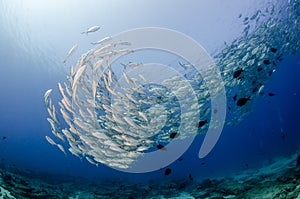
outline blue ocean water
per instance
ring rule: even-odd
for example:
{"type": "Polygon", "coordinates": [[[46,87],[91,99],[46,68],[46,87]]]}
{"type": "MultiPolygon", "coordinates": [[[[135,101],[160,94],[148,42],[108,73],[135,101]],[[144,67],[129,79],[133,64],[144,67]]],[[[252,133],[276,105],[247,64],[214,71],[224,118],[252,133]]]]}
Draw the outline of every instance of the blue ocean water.
{"type": "Polygon", "coordinates": [[[142,3],[133,1],[124,2],[110,1],[98,1],[76,2],[66,1],[60,4],[53,2],[42,3],[34,0],[8,2],[10,1],[0,0],[1,22],[3,26],[0,31],[0,58],[1,62],[0,73],[0,89],[1,93],[0,108],[0,164],[2,168],[34,172],[56,177],[63,176],[83,177],[101,181],[120,180],[144,182],[186,178],[191,174],[196,179],[200,179],[230,176],[251,169],[257,169],[273,163],[280,157],[288,157],[298,152],[300,143],[300,128],[298,124],[300,116],[300,90],[299,86],[300,66],[299,46],[297,52],[284,54],[282,61],[278,62],[276,70],[264,86],[263,93],[256,99],[254,109],[239,123],[233,126],[225,126],[216,145],[210,153],[203,159],[198,159],[198,152],[205,135],[198,135],[189,149],[177,160],[166,167],[172,170],[171,174],[166,176],[165,167],[149,173],[136,174],[121,172],[102,164],[97,167],[89,163],[85,159],[81,160],[69,153],[65,155],[56,147],[51,146],[45,139],[45,135],[51,135],[51,128],[46,119],[48,115],[43,98],[46,90],[54,88],[51,97],[56,103],[61,98],[56,83],[65,81],[69,71],[69,66],[65,66],[62,61],[70,47],[77,42],[82,47],[70,59],[77,62],[81,54],[91,49],[90,42],[132,28],[151,26],[169,28],[180,31],[196,40],[213,56],[217,54],[224,48],[224,42],[228,44],[242,37],[244,29],[243,18],[247,16],[252,16],[258,10],[264,10],[273,8],[277,11],[288,6],[286,2],[275,3],[267,1],[257,2],[250,0],[245,2],[235,1],[226,4],[219,0],[199,2],[195,1],[161,2],[155,1],[142,3]],[[79,34],[94,24],[102,26],[100,31],[87,37],[79,34]],[[270,97],[270,93],[276,94],[270,97]]]}

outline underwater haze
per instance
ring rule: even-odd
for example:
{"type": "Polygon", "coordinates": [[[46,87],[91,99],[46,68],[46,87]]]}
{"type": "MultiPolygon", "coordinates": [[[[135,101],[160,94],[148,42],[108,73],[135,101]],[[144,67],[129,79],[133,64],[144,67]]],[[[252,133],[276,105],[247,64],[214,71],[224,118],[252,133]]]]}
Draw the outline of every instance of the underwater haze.
{"type": "Polygon", "coordinates": [[[76,1],[0,0],[0,92],[0,198],[300,198],[300,129],[299,125],[300,113],[300,1],[243,0],[179,1],[96,0],[76,1]],[[160,154],[162,159],[151,157],[144,166],[138,166],[150,154],[160,154]],[[205,145],[207,153],[199,159],[199,149],[205,145]],[[199,47],[201,55],[188,45],[189,41],[199,47]],[[189,142],[186,147],[177,147],[189,142]],[[183,42],[172,38],[182,38],[183,42]],[[178,144],[174,149],[172,143],[178,144]],[[191,60],[186,59],[191,54],[191,60]]]}

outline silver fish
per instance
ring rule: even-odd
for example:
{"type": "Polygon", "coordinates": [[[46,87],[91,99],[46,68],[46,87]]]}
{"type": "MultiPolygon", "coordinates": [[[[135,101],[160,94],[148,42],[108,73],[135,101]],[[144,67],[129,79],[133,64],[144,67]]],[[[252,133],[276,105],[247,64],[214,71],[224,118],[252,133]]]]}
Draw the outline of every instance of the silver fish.
{"type": "Polygon", "coordinates": [[[98,167],[98,163],[97,163],[89,157],[87,156],[85,156],[86,160],[90,163],[98,167]]]}
{"type": "Polygon", "coordinates": [[[71,48],[66,56],[66,57],[63,62],[63,63],[67,63],[65,62],[74,54],[78,47],[78,44],[76,44],[71,48]]]}
{"type": "Polygon", "coordinates": [[[100,26],[93,26],[89,28],[88,27],[87,31],[82,32],[81,34],[86,34],[98,31],[100,28],[100,26]]]}
{"type": "Polygon", "coordinates": [[[87,66],[85,65],[81,67],[77,70],[77,71],[75,75],[72,87],[73,92],[74,90],[78,80],[84,72],[86,70],[87,66]]]}
{"type": "Polygon", "coordinates": [[[50,89],[46,91],[44,95],[44,100],[46,107],[49,103],[49,97],[52,91],[52,89],[50,89]]]}
{"type": "Polygon", "coordinates": [[[112,38],[110,37],[106,37],[100,40],[95,42],[91,42],[91,44],[96,45],[101,45],[105,43],[106,42],[110,41],[112,38]]]}
{"type": "Polygon", "coordinates": [[[75,156],[79,158],[81,158],[81,152],[74,149],[75,148],[70,147],[68,150],[75,156]]]}
{"type": "Polygon", "coordinates": [[[56,144],[49,136],[45,136],[46,140],[52,145],[56,145],[56,144]]]}
{"type": "Polygon", "coordinates": [[[60,150],[61,151],[66,155],[65,149],[64,149],[62,145],[58,144],[56,145],[60,150]]]}
{"type": "Polygon", "coordinates": [[[127,64],[124,64],[122,63],[120,64],[124,66],[124,69],[128,68],[126,67],[133,68],[137,68],[142,66],[144,64],[140,63],[137,63],[131,62],[127,64]]]}

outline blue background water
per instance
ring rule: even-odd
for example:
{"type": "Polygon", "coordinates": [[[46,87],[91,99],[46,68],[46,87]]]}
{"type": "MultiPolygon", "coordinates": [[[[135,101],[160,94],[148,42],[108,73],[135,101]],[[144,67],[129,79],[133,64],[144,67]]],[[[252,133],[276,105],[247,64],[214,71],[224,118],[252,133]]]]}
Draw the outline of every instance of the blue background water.
{"type": "MultiPolygon", "coordinates": [[[[82,47],[75,55],[75,60],[90,47],[88,42],[131,28],[146,26],[157,26],[175,29],[192,37],[199,42],[212,54],[222,47],[224,41],[230,42],[239,36],[243,28],[237,16],[241,13],[246,15],[255,11],[264,4],[253,1],[232,1],[226,4],[216,0],[204,3],[193,1],[181,1],[177,3],[152,1],[145,3],[134,1],[129,1],[125,4],[118,1],[104,1],[96,3],[95,1],[77,2],[66,1],[61,4],[54,2],[44,5],[36,1],[18,1],[12,2],[1,0],[1,22],[4,28],[0,30],[0,89],[1,93],[0,106],[0,135],[8,138],[0,141],[0,160],[3,165],[56,174],[63,174],[96,178],[100,179],[125,177],[129,178],[148,179],[161,177],[165,178],[163,169],[149,174],[127,174],[116,171],[103,165],[96,167],[69,154],[66,156],[57,149],[46,142],[45,135],[51,135],[51,129],[46,119],[47,115],[43,100],[44,92],[50,88],[56,88],[57,81],[64,81],[68,70],[61,62],[68,50],[77,41],[82,47]],[[100,25],[104,27],[99,33],[86,38],[79,33],[92,25],[100,25]]],[[[300,90],[299,86],[300,66],[300,54],[286,57],[280,64],[271,79],[265,86],[265,93],[271,92],[277,94],[272,97],[267,96],[257,99],[255,110],[235,127],[225,127],[216,146],[210,154],[202,160],[198,160],[198,151],[204,136],[198,136],[191,147],[184,155],[182,161],[177,161],[170,166],[173,176],[185,177],[190,173],[200,177],[221,176],[247,169],[245,163],[251,168],[255,168],[271,162],[277,157],[294,153],[299,148],[300,140],[300,128],[298,124],[300,116],[300,90]]],[[[55,89],[52,98],[58,99],[59,93],[55,89]]]]}

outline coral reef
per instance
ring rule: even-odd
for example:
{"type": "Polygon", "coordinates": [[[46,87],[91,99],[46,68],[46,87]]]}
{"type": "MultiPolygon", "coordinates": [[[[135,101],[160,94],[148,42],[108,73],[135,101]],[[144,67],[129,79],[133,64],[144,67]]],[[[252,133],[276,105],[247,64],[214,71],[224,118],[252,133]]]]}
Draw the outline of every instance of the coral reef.
{"type": "Polygon", "coordinates": [[[300,198],[300,168],[297,164],[297,155],[292,156],[294,157],[276,160],[273,164],[254,170],[247,170],[235,175],[226,178],[204,179],[199,179],[189,176],[183,179],[171,179],[163,181],[155,181],[140,183],[118,182],[114,181],[108,182],[96,182],[72,177],[39,175],[27,171],[22,173],[19,169],[16,171],[11,171],[0,169],[0,199],[21,198],[67,198],[71,199],[118,198],[134,199],[139,198],[183,198],[187,199],[198,198],[221,199],[246,198],[256,198],[265,199],[272,198],[276,199],[285,198],[300,198]]]}

